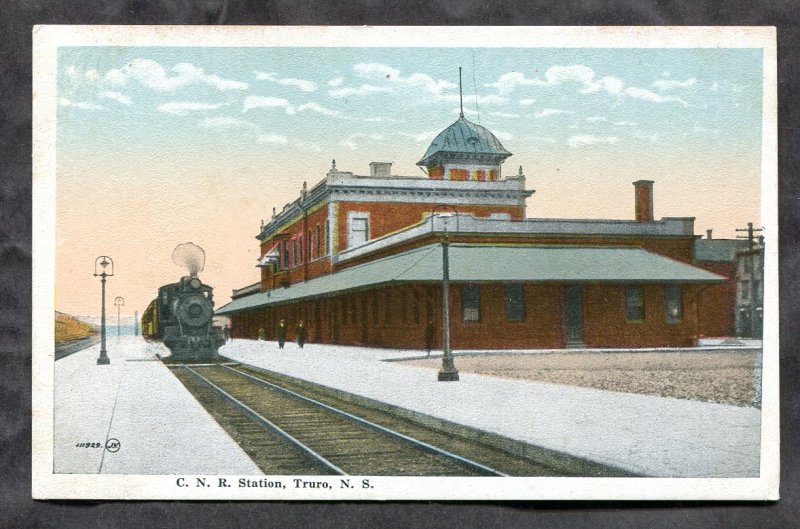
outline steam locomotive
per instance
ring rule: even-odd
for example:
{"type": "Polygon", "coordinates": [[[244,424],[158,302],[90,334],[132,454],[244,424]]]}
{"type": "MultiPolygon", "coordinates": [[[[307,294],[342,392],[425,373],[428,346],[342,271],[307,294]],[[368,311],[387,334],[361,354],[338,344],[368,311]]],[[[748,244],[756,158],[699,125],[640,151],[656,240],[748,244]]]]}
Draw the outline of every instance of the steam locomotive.
{"type": "Polygon", "coordinates": [[[212,325],[213,312],[213,287],[202,283],[196,273],[203,268],[201,264],[190,268],[190,275],[182,277],[180,281],[160,287],[158,291],[158,297],[150,303],[141,318],[142,337],[150,341],[162,341],[170,350],[172,354],[169,360],[179,362],[206,362],[219,360],[218,349],[224,342],[221,328],[212,325]]]}

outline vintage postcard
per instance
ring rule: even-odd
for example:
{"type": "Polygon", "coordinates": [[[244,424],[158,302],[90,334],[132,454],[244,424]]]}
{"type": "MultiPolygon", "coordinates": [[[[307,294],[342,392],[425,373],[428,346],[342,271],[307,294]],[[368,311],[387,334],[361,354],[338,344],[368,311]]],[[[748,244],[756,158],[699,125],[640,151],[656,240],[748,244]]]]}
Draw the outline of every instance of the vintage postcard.
{"type": "Polygon", "coordinates": [[[779,477],[776,57],[775,29],[763,27],[196,27],[40,26],[34,29],[34,204],[33,497],[45,499],[405,500],[668,499],[777,500],[779,477]]]}

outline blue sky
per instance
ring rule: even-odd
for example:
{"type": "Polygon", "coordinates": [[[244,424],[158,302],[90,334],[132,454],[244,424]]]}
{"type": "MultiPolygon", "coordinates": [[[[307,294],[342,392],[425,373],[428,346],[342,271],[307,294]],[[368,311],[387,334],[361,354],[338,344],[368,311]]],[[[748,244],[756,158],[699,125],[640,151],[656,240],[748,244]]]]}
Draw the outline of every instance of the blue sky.
{"type": "Polygon", "coordinates": [[[718,237],[731,237],[750,220],[760,226],[762,90],[762,53],[760,49],[348,48],[61,47],[58,56],[57,184],[58,308],[73,313],[90,313],[84,294],[93,285],[75,280],[95,255],[114,255],[127,279],[116,277],[119,293],[143,309],[159,285],[176,279],[169,255],[176,244],[192,240],[207,249],[209,281],[219,287],[223,302],[233,289],[256,281],[257,240],[261,220],[297,197],[304,180],[311,186],[323,178],[335,157],[339,169],[367,175],[369,161],[393,161],[393,174],[424,176],[416,165],[437,133],[457,119],[459,110],[458,67],[462,66],[465,117],[490,129],[513,155],[503,166],[506,175],[523,166],[529,188],[537,191],[528,202],[528,217],[633,218],[633,180],[655,179],[655,216],[693,216],[698,235],[713,227],[718,237]]]}
{"type": "Polygon", "coordinates": [[[467,118],[491,128],[513,153],[592,145],[619,145],[629,149],[758,148],[761,122],[761,50],[680,49],[660,50],[467,49],[173,48],[63,48],[59,58],[59,138],[64,148],[105,146],[180,144],[182,153],[205,152],[209,145],[250,152],[291,151],[349,156],[349,151],[366,151],[390,157],[408,173],[435,134],[458,116],[458,66],[464,67],[464,105],[467,118]]]}

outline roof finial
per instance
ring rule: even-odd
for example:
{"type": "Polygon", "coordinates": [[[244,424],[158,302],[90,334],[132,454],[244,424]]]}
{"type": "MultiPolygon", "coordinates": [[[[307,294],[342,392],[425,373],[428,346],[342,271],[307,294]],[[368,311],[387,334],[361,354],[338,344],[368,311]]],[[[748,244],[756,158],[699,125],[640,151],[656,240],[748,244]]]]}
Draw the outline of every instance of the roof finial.
{"type": "Polygon", "coordinates": [[[463,107],[463,102],[462,81],[462,67],[459,67],[459,86],[460,108],[460,118],[464,118],[463,107]]]}
{"type": "Polygon", "coordinates": [[[336,170],[336,163],[334,158],[332,161],[332,165],[331,170],[336,170]]]}

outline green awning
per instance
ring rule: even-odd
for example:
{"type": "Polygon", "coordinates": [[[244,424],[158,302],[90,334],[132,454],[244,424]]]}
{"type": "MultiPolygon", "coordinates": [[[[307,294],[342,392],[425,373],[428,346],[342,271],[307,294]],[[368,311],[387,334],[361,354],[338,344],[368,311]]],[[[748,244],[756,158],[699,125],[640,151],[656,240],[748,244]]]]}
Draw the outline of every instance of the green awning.
{"type": "MultiPolygon", "coordinates": [[[[709,283],[726,281],[724,277],[676,260],[638,248],[558,246],[510,246],[463,244],[451,244],[449,248],[450,280],[454,282],[580,282],[635,283],[709,283]]],[[[437,243],[349,268],[288,287],[251,295],[234,300],[216,311],[216,315],[225,315],[251,309],[381,285],[416,282],[442,281],[442,247],[437,243]]]]}

